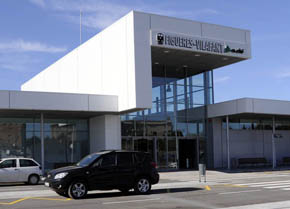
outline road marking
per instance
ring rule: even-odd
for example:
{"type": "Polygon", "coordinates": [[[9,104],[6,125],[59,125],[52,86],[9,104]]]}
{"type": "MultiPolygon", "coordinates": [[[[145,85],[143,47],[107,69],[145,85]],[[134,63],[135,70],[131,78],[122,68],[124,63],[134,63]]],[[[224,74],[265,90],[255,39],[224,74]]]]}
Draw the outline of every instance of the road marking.
{"type": "Polygon", "coordinates": [[[110,204],[114,204],[127,203],[140,202],[149,201],[160,200],[160,198],[155,198],[153,199],[148,199],[138,200],[124,201],[112,202],[108,202],[102,203],[105,205],[110,204]]]}
{"type": "Polygon", "coordinates": [[[281,187],[281,185],[286,186],[286,184],[289,188],[290,187],[290,183],[286,183],[283,182],[279,183],[273,183],[265,184],[253,185],[249,185],[249,187],[264,187],[271,186],[269,187],[274,186],[280,185],[281,187]]]}
{"type": "Polygon", "coordinates": [[[207,185],[206,187],[205,185],[205,189],[209,191],[211,191],[211,187],[207,185]]]}
{"type": "Polygon", "coordinates": [[[30,199],[42,200],[46,200],[59,201],[68,201],[72,199],[70,198],[65,198],[67,199],[59,198],[46,198],[38,197],[40,198],[36,197],[31,198],[30,199]]]}
{"type": "Polygon", "coordinates": [[[222,185],[215,185],[217,186],[221,186],[230,187],[234,187],[245,188],[249,186],[247,186],[235,184],[224,184],[222,185]]]}
{"type": "Polygon", "coordinates": [[[20,202],[31,198],[29,197],[25,197],[27,198],[22,198],[11,202],[5,203],[7,202],[0,202],[0,205],[12,205],[20,202]]]}
{"type": "Polygon", "coordinates": [[[262,191],[260,190],[245,190],[245,191],[231,192],[219,193],[220,195],[233,194],[242,193],[253,192],[262,191]]]}
{"type": "Polygon", "coordinates": [[[13,205],[17,203],[21,202],[25,200],[31,199],[40,200],[45,200],[60,201],[68,201],[72,199],[68,198],[64,199],[58,198],[49,198],[33,197],[24,197],[26,198],[22,198],[11,202],[0,202],[0,205],[13,205]]]}
{"type": "Polygon", "coordinates": [[[289,182],[290,184],[290,180],[285,181],[287,180],[283,181],[275,181],[265,182],[251,183],[237,184],[240,185],[244,186],[245,184],[245,186],[256,185],[262,184],[277,183],[284,183],[289,182]]]}

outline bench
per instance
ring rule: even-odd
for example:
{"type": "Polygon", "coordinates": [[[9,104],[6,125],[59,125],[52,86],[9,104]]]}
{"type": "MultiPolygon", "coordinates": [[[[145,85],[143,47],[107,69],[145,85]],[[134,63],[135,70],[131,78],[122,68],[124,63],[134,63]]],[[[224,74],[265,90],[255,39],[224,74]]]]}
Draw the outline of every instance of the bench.
{"type": "Polygon", "coordinates": [[[251,167],[264,166],[268,166],[269,164],[266,159],[267,158],[239,158],[238,161],[238,167],[251,167]]]}

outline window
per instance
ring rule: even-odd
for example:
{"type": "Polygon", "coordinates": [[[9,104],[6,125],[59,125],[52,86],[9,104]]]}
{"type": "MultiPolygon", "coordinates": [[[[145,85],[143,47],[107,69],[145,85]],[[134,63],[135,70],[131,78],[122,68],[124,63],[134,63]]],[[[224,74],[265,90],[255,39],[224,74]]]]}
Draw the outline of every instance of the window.
{"type": "Polygon", "coordinates": [[[130,153],[117,153],[117,162],[118,166],[129,166],[133,164],[132,154],[130,153]]]}
{"type": "Polygon", "coordinates": [[[31,160],[20,159],[20,167],[33,167],[38,166],[36,163],[31,160]]]}
{"type": "Polygon", "coordinates": [[[103,156],[101,166],[102,164],[102,167],[114,166],[115,164],[115,154],[110,154],[103,156]]]}
{"type": "Polygon", "coordinates": [[[2,168],[11,168],[16,167],[16,160],[6,160],[4,161],[0,164],[2,168]]]}
{"type": "Polygon", "coordinates": [[[144,154],[140,153],[135,153],[134,157],[135,155],[135,162],[138,163],[142,163],[143,162],[145,157],[144,154]]]}

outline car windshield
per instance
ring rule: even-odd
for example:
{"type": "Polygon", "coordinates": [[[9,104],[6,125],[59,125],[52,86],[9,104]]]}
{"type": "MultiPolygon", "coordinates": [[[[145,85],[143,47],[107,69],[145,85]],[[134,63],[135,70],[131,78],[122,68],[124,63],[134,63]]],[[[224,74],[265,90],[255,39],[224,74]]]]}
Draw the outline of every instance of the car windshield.
{"type": "Polygon", "coordinates": [[[89,155],[85,157],[76,164],[77,166],[84,167],[89,165],[90,164],[101,155],[97,154],[92,154],[90,155],[89,155]]]}

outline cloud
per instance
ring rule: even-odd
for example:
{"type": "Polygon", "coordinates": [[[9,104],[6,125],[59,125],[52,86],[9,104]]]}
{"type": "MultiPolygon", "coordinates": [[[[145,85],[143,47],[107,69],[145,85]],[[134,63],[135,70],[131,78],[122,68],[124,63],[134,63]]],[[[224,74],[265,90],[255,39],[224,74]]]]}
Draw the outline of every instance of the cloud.
{"type": "Polygon", "coordinates": [[[223,77],[219,77],[214,79],[214,84],[223,83],[231,79],[229,76],[225,76],[223,77]]]}
{"type": "Polygon", "coordinates": [[[29,0],[30,2],[40,7],[44,8],[46,5],[44,1],[45,0],[29,0]]]}
{"type": "Polygon", "coordinates": [[[47,0],[45,3],[47,4],[38,3],[44,0],[30,0],[30,2],[45,8],[55,11],[57,15],[74,24],[79,24],[79,19],[80,9],[83,13],[82,20],[82,24],[87,27],[97,29],[102,29],[113,23],[115,21],[132,10],[143,11],[145,12],[154,13],[162,15],[180,17],[193,19],[197,18],[201,16],[216,15],[221,14],[216,10],[208,8],[196,10],[192,10],[184,11],[181,13],[175,10],[167,9],[168,5],[166,3],[160,2],[158,4],[150,5],[144,1],[133,1],[129,6],[124,3],[113,3],[108,1],[102,0],[60,0],[47,0]]]}
{"type": "Polygon", "coordinates": [[[289,78],[290,76],[290,71],[286,72],[286,71],[282,72],[281,72],[277,74],[276,73],[276,77],[280,79],[289,78]]]}
{"type": "Polygon", "coordinates": [[[36,65],[40,63],[40,60],[26,54],[12,53],[14,54],[5,54],[3,53],[0,58],[0,70],[6,69],[4,70],[9,70],[17,72],[33,72],[36,65]]]}
{"type": "Polygon", "coordinates": [[[0,51],[7,52],[37,52],[56,53],[63,52],[67,50],[67,48],[63,47],[61,47],[49,46],[43,43],[37,42],[32,42],[24,41],[21,39],[17,39],[19,40],[15,40],[8,42],[0,42],[0,51]]]}

